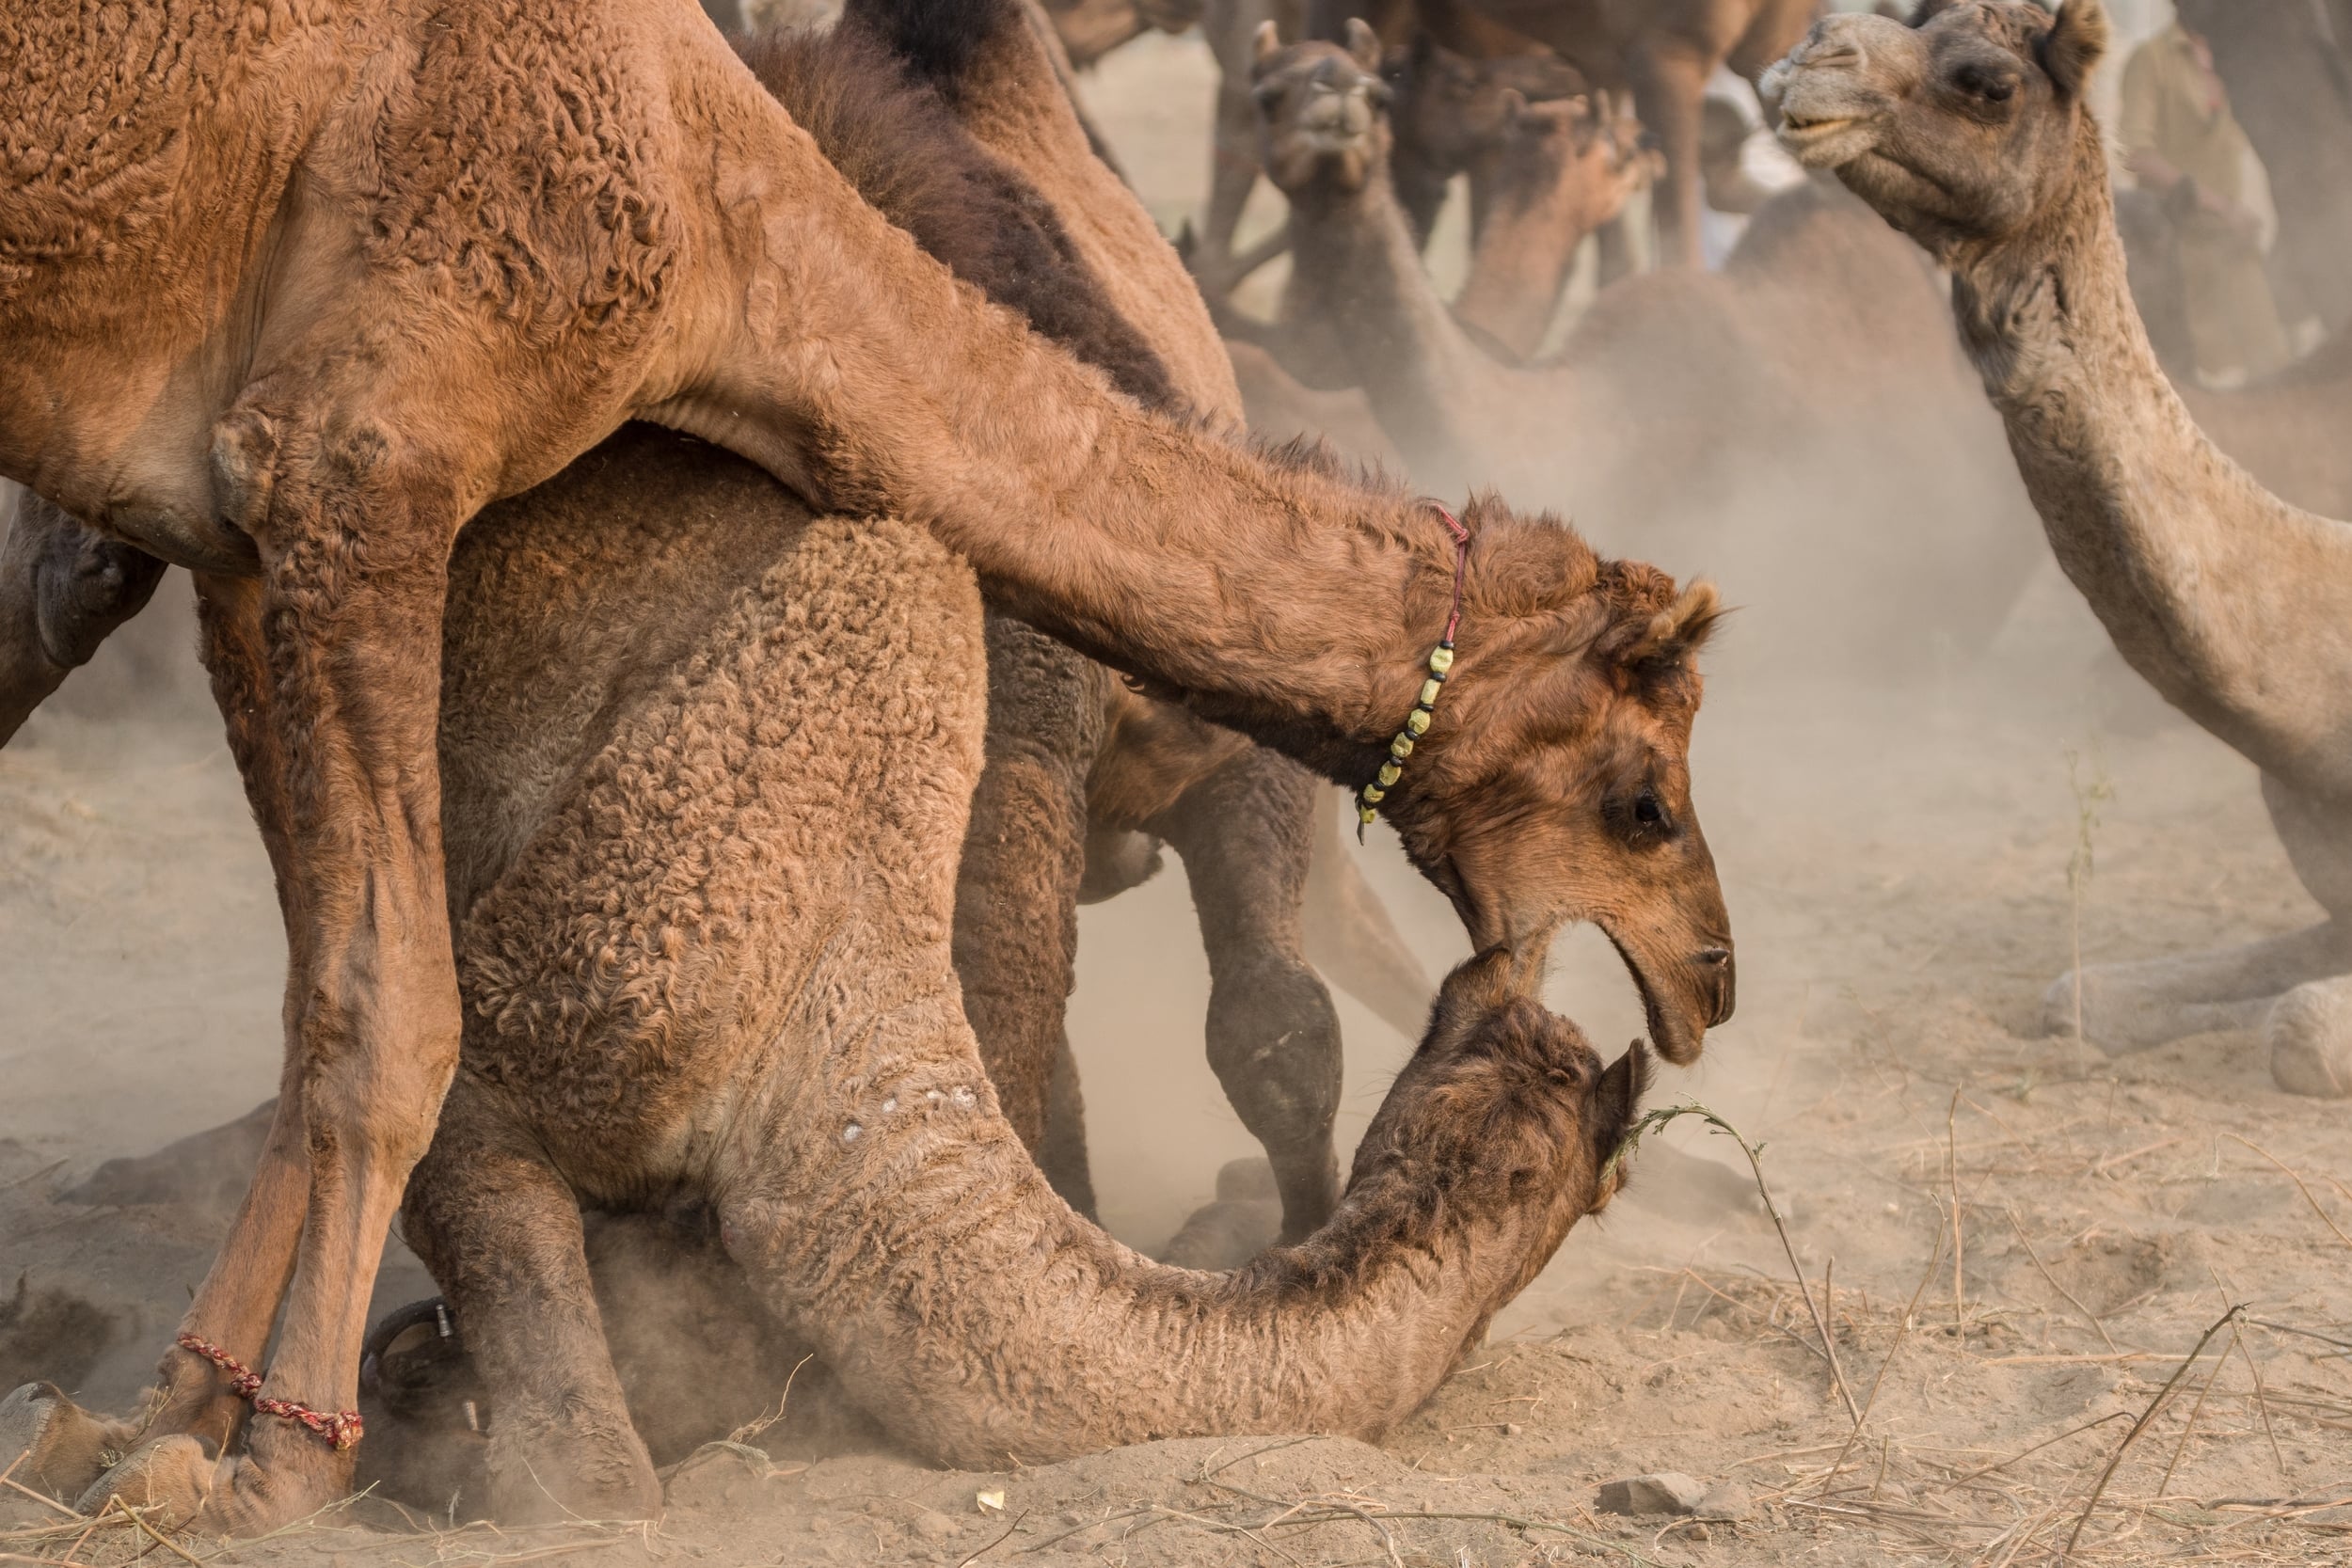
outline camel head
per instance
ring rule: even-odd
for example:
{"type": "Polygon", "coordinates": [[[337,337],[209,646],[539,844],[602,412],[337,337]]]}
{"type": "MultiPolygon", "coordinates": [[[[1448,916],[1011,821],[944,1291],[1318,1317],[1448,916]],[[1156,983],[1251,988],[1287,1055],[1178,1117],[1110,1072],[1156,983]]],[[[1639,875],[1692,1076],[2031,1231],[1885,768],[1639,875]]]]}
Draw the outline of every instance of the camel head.
{"type": "Polygon", "coordinates": [[[1494,198],[1498,207],[1515,207],[1558,214],[1584,232],[1616,218],[1628,201],[1662,171],[1662,156],[1635,118],[1629,98],[1620,99],[1606,92],[1532,102],[1515,87],[1502,92],[1501,134],[1491,160],[1494,198]]]}
{"type": "Polygon", "coordinates": [[[1548,52],[1475,60],[1441,46],[1426,30],[1419,30],[1409,49],[1391,57],[1391,77],[1397,91],[1391,116],[1397,143],[1449,172],[1466,168],[1477,155],[1493,152],[1505,134],[1511,95],[1527,103],[1546,103],[1577,98],[1587,91],[1581,72],[1548,52]]]}
{"type": "Polygon", "coordinates": [[[1261,163],[1274,184],[1289,196],[1318,186],[1346,194],[1357,193],[1386,161],[1391,135],[1384,113],[1392,92],[1380,75],[1381,51],[1376,36],[1360,20],[1348,21],[1345,47],[1313,40],[1283,47],[1273,21],[1262,24],[1255,35],[1251,89],[1259,109],[1261,163]]]}
{"type": "Polygon", "coordinates": [[[1823,21],[1762,80],[1764,98],[1780,112],[1782,143],[1808,167],[1829,169],[1897,228],[1946,261],[1960,247],[1994,245],[2032,229],[2074,189],[2087,147],[2095,159],[2098,137],[2085,93],[2111,30],[2102,0],[2067,0],[2056,16],[2028,0],[1926,0],[1910,24],[1877,15],[1838,15],[1823,21]]]}
{"type": "Polygon", "coordinates": [[[1441,1171],[1449,1202],[1477,1205],[1483,1196],[1501,1210],[1548,1206],[1548,1238],[1527,1254],[1525,1276],[1509,1284],[1506,1300],[1540,1270],[1574,1221],[1604,1209],[1622,1184],[1625,1170],[1613,1159],[1636,1122],[1652,1075],[1652,1059],[1639,1039],[1606,1069],[1581,1027],[1518,994],[1510,955],[1497,951],[1475,955],[1445,976],[1419,1048],[1404,1068],[1355,1150],[1348,1190],[1359,1193],[1390,1171],[1425,1181],[1441,1171]]]}
{"type": "Polygon", "coordinates": [[[1565,528],[1548,519],[1518,520],[1484,497],[1464,514],[1475,538],[1455,664],[1427,733],[1402,769],[1406,785],[1382,805],[1414,863],[1453,901],[1476,948],[1509,951],[1523,989],[1538,984],[1551,940],[1564,926],[1589,920],[1611,939],[1637,983],[1658,1051],[1677,1065],[1696,1059],[1707,1029],[1730,1019],[1736,992],[1729,915],[1692,800],[1688,752],[1703,689],[1695,659],[1721,613],[1717,591],[1704,581],[1680,588],[1663,573],[1641,563],[1599,561],[1565,528]]]}

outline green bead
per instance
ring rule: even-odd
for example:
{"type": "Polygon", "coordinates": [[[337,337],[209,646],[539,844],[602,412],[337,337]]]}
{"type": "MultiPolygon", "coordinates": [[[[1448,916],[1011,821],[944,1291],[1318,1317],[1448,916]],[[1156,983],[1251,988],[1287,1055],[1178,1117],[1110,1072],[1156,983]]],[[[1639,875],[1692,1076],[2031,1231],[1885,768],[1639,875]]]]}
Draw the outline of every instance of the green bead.
{"type": "Polygon", "coordinates": [[[1427,710],[1416,709],[1410,714],[1406,721],[1406,728],[1407,733],[1417,737],[1425,733],[1431,721],[1431,715],[1427,710]]]}
{"type": "Polygon", "coordinates": [[[1385,799],[1386,791],[1376,785],[1367,785],[1360,792],[1361,800],[1368,803],[1375,803],[1385,799]]]}
{"type": "Polygon", "coordinates": [[[1429,668],[1434,672],[1442,674],[1450,670],[1454,662],[1454,652],[1452,647],[1441,644],[1433,651],[1429,658],[1429,668]]]}
{"type": "Polygon", "coordinates": [[[1433,707],[1442,688],[1442,679],[1434,676],[1423,683],[1419,699],[1420,705],[1426,707],[1433,707]]]}
{"type": "Polygon", "coordinates": [[[1365,825],[1369,825],[1376,820],[1377,813],[1375,809],[1370,805],[1359,806],[1359,821],[1365,825]]]}
{"type": "Polygon", "coordinates": [[[1384,788],[1393,785],[1401,776],[1401,768],[1392,761],[1382,765],[1376,776],[1378,785],[1384,788]]]}
{"type": "Polygon", "coordinates": [[[1391,756],[1400,762],[1409,757],[1413,749],[1413,739],[1407,735],[1401,733],[1391,741],[1391,756]]]}

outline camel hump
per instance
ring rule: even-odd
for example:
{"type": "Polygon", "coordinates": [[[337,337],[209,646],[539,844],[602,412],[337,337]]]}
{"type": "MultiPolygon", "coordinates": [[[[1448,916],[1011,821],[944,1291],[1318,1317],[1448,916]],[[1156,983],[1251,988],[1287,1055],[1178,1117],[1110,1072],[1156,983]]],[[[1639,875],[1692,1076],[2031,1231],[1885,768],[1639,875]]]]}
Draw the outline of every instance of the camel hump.
{"type": "Polygon", "coordinates": [[[1021,0],[847,0],[842,20],[867,31],[898,56],[915,75],[932,84],[952,99],[979,75],[993,47],[1024,32],[1030,26],[1021,0]]]}

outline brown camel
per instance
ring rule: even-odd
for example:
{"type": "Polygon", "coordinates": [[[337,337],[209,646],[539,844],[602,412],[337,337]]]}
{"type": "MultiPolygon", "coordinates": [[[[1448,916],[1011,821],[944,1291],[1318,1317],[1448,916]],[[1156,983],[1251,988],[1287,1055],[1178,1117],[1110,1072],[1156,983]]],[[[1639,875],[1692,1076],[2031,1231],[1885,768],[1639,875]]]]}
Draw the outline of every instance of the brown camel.
{"type": "MultiPolygon", "coordinates": [[[[1311,947],[1400,1033],[1417,1034],[1431,989],[1354,865],[1332,843],[1321,853],[1320,918],[1303,919],[1311,848],[1334,801],[1294,762],[1121,686],[1098,665],[1003,616],[990,618],[991,745],[962,862],[956,952],[966,1008],[1008,1117],[1067,1199],[1089,1215],[1093,1205],[1079,1095],[1062,1018],[1073,974],[1077,903],[1107,896],[1155,870],[1158,840],[1176,846],[1192,882],[1214,977],[1209,1054],[1247,1123],[1266,1144],[1291,1241],[1319,1226],[1338,1197],[1338,1164],[1330,1130],[1342,1076],[1339,1022],[1305,955],[1311,947]]],[[[824,44],[754,42],[751,57],[762,80],[866,197],[962,276],[1023,312],[1038,331],[1105,368],[1139,402],[1230,414],[1232,398],[1214,377],[1182,372],[1215,359],[1186,350],[1215,339],[1165,245],[1116,256],[1129,277],[1158,267],[1164,286],[1144,336],[1169,350],[1160,356],[1108,309],[1088,273],[1054,264],[1069,239],[1055,214],[1100,195],[1083,184],[1055,199],[977,153],[933,93],[909,87],[854,29],[824,44]]],[[[149,593],[162,562],[43,510],[14,536],[14,550],[77,551],[73,566],[26,560],[0,587],[0,637],[14,654],[1,671],[0,742],[149,593]]],[[[214,1149],[198,1140],[159,1160],[118,1162],[107,1190],[170,1189],[192,1170],[251,1158],[234,1134],[214,1149]]],[[[1008,150],[1046,178],[1097,170],[1090,159],[1064,166],[1025,138],[1005,135],[1008,150]]]]}
{"type": "Polygon", "coordinates": [[[1262,34],[1267,168],[1290,198],[1298,276],[1321,291],[1320,311],[1350,327],[1343,340],[1375,412],[1418,482],[1441,490],[1480,483],[1543,497],[1583,517],[1640,526],[1617,542],[1665,558],[1753,559],[1757,573],[1773,572],[1804,540],[1815,612],[1787,633],[1796,657],[1937,657],[1942,641],[1978,645],[1996,628],[2033,564],[2028,512],[1956,345],[1931,273],[1860,203],[1833,186],[1791,191],[1758,214],[1723,274],[1661,271],[1605,288],[1553,357],[1528,366],[1505,363],[1459,325],[1427,277],[1384,172],[1388,134],[1375,82],[1361,54],[1313,40],[1285,49],[1262,34]],[[1776,525],[1757,526],[1758,511],[1788,508],[1776,525]]]}
{"type": "Polygon", "coordinates": [[[1640,123],[1606,92],[1532,105],[1514,92],[1505,96],[1505,128],[1491,158],[1486,184],[1489,195],[1462,288],[1452,306],[1456,320],[1518,358],[1531,358],[1539,351],[1559,307],[1583,240],[1615,218],[1658,170],[1658,156],[1644,146],[1640,123]]]}
{"type": "MultiPolygon", "coordinates": [[[[1425,246],[1454,178],[1467,175],[1471,200],[1470,217],[1473,241],[1483,230],[1494,168],[1511,122],[1511,94],[1530,104],[1548,104],[1585,96],[1590,90],[1581,73],[1538,44],[1508,35],[1462,36],[1460,12],[1423,10],[1403,46],[1388,49],[1382,73],[1393,87],[1391,180],[1419,244],[1425,246]],[[1439,33],[1465,48],[1449,47],[1439,33]]],[[[1344,27],[1336,40],[1359,50],[1359,36],[1344,27]]],[[[1297,28],[1284,26],[1281,36],[1300,36],[1297,28]]]]}
{"type": "MultiPolygon", "coordinates": [[[[694,585],[649,593],[603,515],[605,489],[668,489],[658,459],[596,480],[585,527],[565,517],[564,480],[485,519],[455,560],[445,710],[467,718],[448,745],[453,844],[471,839],[474,800],[496,804],[493,844],[457,853],[469,1027],[463,1067],[404,1211],[404,1231],[447,1292],[491,1393],[490,1501],[501,1516],[640,1514],[659,1504],[588,1308],[577,1209],[707,1196],[755,1291],[901,1442],[952,1464],[1039,1459],[1191,1431],[1376,1430],[1416,1405],[1578,1216],[1603,1198],[1598,1164],[1630,1117],[1638,1057],[1601,1099],[1597,1062],[1545,1086],[1529,1076],[1432,1116],[1421,1071],[1497,1050],[1505,958],[1457,975],[1426,1054],[1359,1151],[1353,1196],[1307,1246],[1229,1280],[1150,1268],[1068,1213],[999,1119],[959,1012],[946,956],[951,859],[977,749],[970,591],[917,533],[818,520],[785,553],[750,546],[792,531],[745,499],[709,539],[643,528],[663,562],[704,561],[758,585],[691,629],[665,677],[647,682],[641,653],[568,646],[605,603],[718,602],[694,585]],[[1502,1165],[1441,1174],[1507,1101],[1563,1132],[1541,1166],[1506,1133],[1502,1165]],[[553,752],[579,761],[532,821],[515,821],[507,768],[553,752]],[[1436,1255],[1408,1261],[1397,1226],[1438,1189],[1463,1230],[1412,1240],[1436,1255]],[[642,703],[602,702],[586,726],[554,713],[558,673],[566,691],[625,680],[642,703]],[[689,800],[680,786],[738,754],[745,759],[715,799],[689,800]],[[499,606],[548,603],[513,646],[499,606]],[[873,608],[885,553],[900,557],[883,615],[873,608]],[[564,604],[562,583],[594,584],[590,602],[564,604]],[[746,753],[745,739],[773,726],[791,733],[746,753]],[[676,877],[678,864],[710,868],[700,886],[676,877]]],[[[1548,613],[1606,616],[1594,578],[1548,613]]],[[[1553,563],[1577,583],[1580,571],[1573,536],[1547,528],[1553,563]]],[[[1665,719],[1636,688],[1620,718],[1645,730],[1665,719]]],[[[1644,658],[1656,608],[1619,623],[1644,658]]],[[[1544,1020],[1550,1053],[1573,1038],[1544,1020]]]]}
{"type": "MultiPolygon", "coordinates": [[[[1873,16],[1825,22],[1771,75],[1788,147],[1810,166],[1829,169],[1953,272],[1953,309],[2060,564],[2107,628],[2120,655],[2169,702],[2262,768],[2264,796],[2296,872],[2330,918],[2305,931],[2216,954],[2083,972],[2087,1030],[2108,1049],[2127,1049],[2211,1028],[2264,1026],[2280,1086],[2306,1094],[2352,1095],[2352,874],[2344,800],[2352,799],[2352,714],[2339,713],[2352,664],[2352,528],[2283,503],[2217,450],[2192,420],[2155,358],[2132,302],[2110,202],[2105,148],[2083,92],[2109,38],[2101,0],[2071,0],[2056,17],[2027,3],[1932,4],[1913,26],[1873,16]]],[[[2052,988],[2052,1012],[2073,1007],[2073,976],[2052,988]]]]}
{"type": "MultiPolygon", "coordinates": [[[[1639,118],[1659,136],[1667,165],[1656,205],[1662,258],[1668,263],[1696,268],[1700,261],[1698,230],[1701,197],[1699,162],[1705,83],[1725,64],[1751,81],[1798,40],[1821,8],[1820,0],[1454,0],[1476,17],[1548,46],[1581,71],[1594,87],[1632,90],[1639,118]]],[[[1337,41],[1345,20],[1365,10],[1365,0],[1311,0],[1307,37],[1337,41]]]]}
{"type": "MultiPolygon", "coordinates": [[[[619,1398],[587,1281],[579,1212],[709,1203],[762,1305],[812,1344],[858,1402],[907,1446],[951,1464],[1048,1458],[1153,1435],[1307,1429],[1372,1433],[1414,1408],[1583,1214],[1607,1200],[1601,1166],[1631,1121],[1644,1068],[1638,1047],[1607,1080],[1573,1028],[1514,998],[1513,954],[1490,952],[1454,976],[1430,1034],[1358,1153],[1352,1194],[1325,1232],[1233,1277],[1152,1266],[1106,1239],[1054,1196],[1002,1117],[961,1011],[950,959],[958,845],[982,761],[984,643],[970,571],[917,529],[814,516],[759,472],[677,436],[633,426],[544,486],[485,512],[453,554],[442,666],[444,817],[467,1029],[462,1064],[404,1206],[403,1230],[450,1298],[490,1393],[489,1504],[501,1518],[642,1516],[660,1495],[619,1398]],[[710,504],[675,508],[681,486],[710,504]]],[[[1624,597],[1625,573],[1550,524],[1533,528],[1549,576],[1511,585],[1533,620],[1575,622],[1600,708],[1569,754],[1605,774],[1626,744],[1674,747],[1692,677],[1667,584],[1624,597]]],[[[42,1394],[26,1473],[72,1496],[129,1434],[42,1394]]],[[[185,1437],[152,1448],[142,1480],[199,1479],[210,1464],[185,1437]]],[[[1653,921],[1688,920],[1681,891],[1626,889],[1653,921]]]]}
{"type": "MultiPolygon", "coordinates": [[[[281,889],[290,944],[287,1069],[262,1166],[183,1331],[250,1364],[277,1336],[261,1397],[316,1419],[259,1421],[209,1498],[207,1524],[247,1530],[310,1512],[346,1483],[360,1320],[383,1235],[456,1063],[461,1016],[446,910],[435,676],[451,544],[482,505],[550,476],[628,418],[643,415],[734,450],[832,509],[906,516],[965,556],[1004,608],[1343,783],[1370,778],[1420,689],[1454,571],[1451,531],[1427,504],[1269,460],[1139,405],[957,279],[857,197],[691,7],[593,1],[552,13],[503,0],[395,0],[351,18],[203,0],[129,11],[44,3],[0,19],[0,127],[15,182],[0,189],[0,469],[108,533],[199,573],[215,688],[281,889]]],[[[1730,948],[1677,752],[1630,751],[1644,765],[1601,787],[1558,749],[1559,715],[1602,712],[1582,624],[1535,618],[1506,638],[1471,616],[1437,735],[1386,804],[1412,859],[1453,898],[1475,943],[1534,959],[1564,921],[1596,917],[1619,942],[1651,1003],[1659,1049],[1682,1062],[1730,1006],[1730,948]],[[1662,925],[1625,890],[1681,884],[1705,897],[1662,925]]],[[[188,1349],[167,1354],[162,1403],[110,1483],[159,1478],[238,1427],[243,1384],[188,1349]]],[[[998,0],[900,15],[911,53],[984,86],[989,63],[1035,43],[998,0]]],[[[1531,603],[1554,535],[1486,504],[1468,509],[1486,614],[1531,603]]],[[[1650,577],[1615,574],[1618,600],[1680,626],[1650,577]]]]}

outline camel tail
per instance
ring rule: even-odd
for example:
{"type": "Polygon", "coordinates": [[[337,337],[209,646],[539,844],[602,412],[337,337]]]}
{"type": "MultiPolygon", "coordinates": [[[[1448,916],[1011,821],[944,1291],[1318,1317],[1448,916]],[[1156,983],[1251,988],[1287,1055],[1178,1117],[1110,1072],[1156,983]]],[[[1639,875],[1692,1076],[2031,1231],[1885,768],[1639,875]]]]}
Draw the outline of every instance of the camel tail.
{"type": "Polygon", "coordinates": [[[1383,901],[1363,876],[1341,831],[1339,794],[1326,790],[1323,794],[1304,901],[1302,933],[1308,960],[1327,981],[1341,988],[1407,1038],[1418,1038],[1425,1025],[1437,988],[1396,928],[1383,901]]]}

